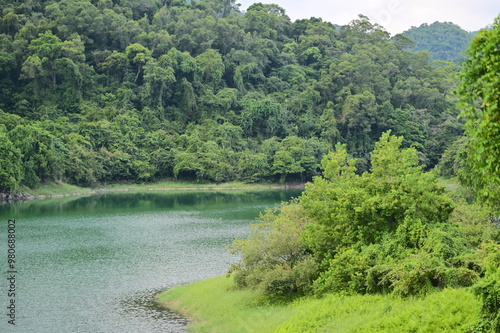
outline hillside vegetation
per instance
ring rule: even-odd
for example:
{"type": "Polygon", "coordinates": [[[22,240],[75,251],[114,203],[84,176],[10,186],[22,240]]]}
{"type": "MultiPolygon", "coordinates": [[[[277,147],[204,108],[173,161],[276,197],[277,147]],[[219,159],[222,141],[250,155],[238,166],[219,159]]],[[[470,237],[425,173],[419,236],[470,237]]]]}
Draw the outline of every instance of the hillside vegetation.
{"type": "Polygon", "coordinates": [[[476,33],[474,32],[468,32],[464,30],[457,25],[450,22],[435,22],[431,24],[423,24],[418,27],[413,27],[402,34],[412,40],[413,45],[409,45],[408,49],[414,52],[425,51],[429,51],[431,60],[439,60],[458,63],[465,60],[465,52],[469,46],[470,42],[476,33]]]}
{"type": "Polygon", "coordinates": [[[102,0],[22,1],[0,0],[0,191],[16,191],[22,186],[33,188],[50,181],[86,186],[120,182],[141,182],[172,178],[210,182],[242,181],[249,182],[303,182],[318,174],[320,160],[339,143],[345,143],[353,156],[358,157],[359,170],[368,170],[369,154],[382,133],[390,129],[394,135],[404,135],[403,146],[417,148],[420,163],[430,168],[437,164],[443,152],[462,132],[452,91],[456,85],[456,67],[454,63],[430,62],[428,53],[412,53],[404,50],[404,42],[362,16],[342,28],[316,18],[291,21],[283,8],[272,4],[253,4],[243,15],[235,1],[217,0],[184,1],[180,0],[102,0]]]}
{"type": "MultiPolygon", "coordinates": [[[[384,132],[370,155],[370,167],[363,172],[357,167],[358,163],[349,155],[345,145],[338,144],[334,152],[325,156],[322,162],[322,174],[309,183],[300,197],[262,215],[259,223],[253,224],[248,238],[235,240],[231,248],[240,258],[229,270],[236,287],[244,290],[251,289],[264,304],[306,299],[312,295],[332,301],[325,311],[313,306],[299,318],[295,317],[285,324],[283,331],[330,331],[351,329],[350,322],[357,331],[443,331],[474,332],[500,332],[500,234],[498,212],[500,176],[499,145],[500,140],[499,123],[500,100],[498,71],[500,67],[500,16],[490,30],[481,30],[471,43],[466,60],[459,71],[461,80],[458,90],[467,135],[459,139],[446,153],[453,152],[459,178],[472,192],[454,193],[454,202],[438,183],[434,172],[428,172],[420,165],[417,149],[402,147],[403,139],[384,132]],[[446,293],[452,300],[454,293],[465,302],[481,301],[480,310],[461,321],[465,326],[457,325],[456,314],[467,316],[465,309],[458,309],[454,303],[447,306],[456,309],[436,321],[434,315],[429,319],[416,312],[417,320],[397,316],[372,323],[356,310],[360,295],[381,295],[386,302],[405,299],[418,299],[429,308],[446,293]],[[346,295],[346,310],[336,299],[346,295]],[[339,317],[329,314],[340,311],[339,317]],[[451,326],[439,327],[434,324],[451,326]]],[[[377,311],[370,307],[366,312],[373,313],[377,311]]]]}

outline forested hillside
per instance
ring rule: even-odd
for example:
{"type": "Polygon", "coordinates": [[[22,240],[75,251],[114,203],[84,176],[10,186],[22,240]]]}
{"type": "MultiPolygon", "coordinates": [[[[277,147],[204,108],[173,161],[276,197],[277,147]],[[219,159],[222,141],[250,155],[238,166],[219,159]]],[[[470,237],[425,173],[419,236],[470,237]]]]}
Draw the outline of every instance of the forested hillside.
{"type": "Polygon", "coordinates": [[[414,44],[409,50],[416,52],[428,50],[431,54],[431,60],[440,60],[458,63],[465,59],[464,53],[473,37],[475,36],[476,32],[468,32],[464,30],[457,25],[450,22],[435,22],[429,25],[425,23],[418,27],[413,27],[402,34],[411,39],[414,44]]]}
{"type": "Polygon", "coordinates": [[[452,91],[455,86],[456,64],[439,61],[430,63],[428,53],[407,52],[408,40],[400,35],[392,37],[381,27],[371,23],[363,16],[342,27],[314,18],[291,22],[283,7],[257,3],[242,14],[234,0],[204,0],[188,2],[184,0],[102,0],[22,1],[0,0],[0,191],[15,191],[22,185],[36,187],[42,182],[53,180],[86,186],[123,181],[148,181],[164,178],[174,178],[218,182],[237,180],[252,182],[271,181],[305,181],[317,174],[320,159],[338,143],[345,143],[349,152],[358,158],[358,170],[369,169],[369,154],[383,132],[389,130],[396,135],[404,135],[403,147],[415,146],[421,164],[430,168],[437,164],[443,152],[462,132],[452,91]]]}
{"type": "MultiPolygon", "coordinates": [[[[500,188],[500,133],[499,129],[500,87],[500,15],[490,29],[481,29],[471,43],[459,73],[460,83],[456,90],[460,97],[461,117],[465,119],[465,134],[446,153],[454,153],[459,179],[471,192],[456,189],[447,193],[437,182],[435,172],[424,172],[415,148],[402,148],[403,138],[384,133],[372,152],[369,170],[360,174],[345,145],[340,144],[322,160],[323,173],[308,184],[300,197],[262,215],[260,223],[252,225],[248,238],[235,240],[231,248],[239,257],[228,272],[234,276],[235,284],[243,290],[249,289],[267,301],[288,299],[305,295],[335,295],[377,294],[420,298],[425,295],[442,298],[437,304],[443,305],[448,291],[471,292],[469,300],[465,292],[456,303],[445,307],[455,309],[453,313],[433,315],[434,323],[412,312],[412,319],[382,320],[366,328],[353,298],[347,297],[335,305],[327,302],[309,309],[295,320],[287,322],[280,331],[334,331],[345,327],[337,324],[339,316],[346,322],[355,322],[351,331],[382,332],[500,332],[500,220],[499,216],[500,188]],[[474,307],[475,300],[482,303],[470,316],[456,306],[474,307]],[[339,303],[348,304],[345,314],[333,314],[339,303]]],[[[432,302],[425,301],[423,308],[432,308],[432,302]]],[[[386,309],[383,314],[372,315],[378,318],[386,317],[386,309]]],[[[365,312],[372,312],[375,306],[371,305],[365,312]]]]}

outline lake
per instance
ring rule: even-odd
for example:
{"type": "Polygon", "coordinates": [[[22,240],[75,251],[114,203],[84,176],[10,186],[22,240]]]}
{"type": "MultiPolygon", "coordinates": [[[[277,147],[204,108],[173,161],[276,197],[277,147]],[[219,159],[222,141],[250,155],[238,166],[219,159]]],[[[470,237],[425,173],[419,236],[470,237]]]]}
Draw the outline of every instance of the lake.
{"type": "Polygon", "coordinates": [[[0,286],[1,315],[0,332],[47,332],[122,333],[183,332],[187,322],[181,316],[158,307],[153,298],[156,293],[173,286],[224,274],[230,262],[236,259],[225,250],[234,238],[247,235],[247,226],[266,208],[299,195],[299,190],[267,190],[263,191],[235,191],[133,192],[100,194],[87,196],[40,200],[0,205],[0,219],[3,223],[0,232],[0,268],[2,275],[0,286]],[[15,236],[15,262],[8,266],[8,237],[11,233],[15,236]],[[8,324],[11,299],[15,306],[15,326],[8,324]],[[15,219],[15,226],[8,227],[8,219],[15,219]],[[9,288],[15,289],[9,296],[9,288]]]}

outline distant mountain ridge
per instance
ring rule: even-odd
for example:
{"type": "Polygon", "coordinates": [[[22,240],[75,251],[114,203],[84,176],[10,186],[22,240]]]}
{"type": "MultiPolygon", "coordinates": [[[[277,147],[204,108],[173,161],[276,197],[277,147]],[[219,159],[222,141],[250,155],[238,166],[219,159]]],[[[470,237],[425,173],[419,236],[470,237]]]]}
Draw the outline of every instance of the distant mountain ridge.
{"type": "Polygon", "coordinates": [[[426,50],[431,53],[431,60],[440,60],[458,63],[464,59],[464,52],[467,48],[471,40],[475,36],[476,32],[468,32],[452,22],[435,22],[429,25],[425,23],[417,27],[413,27],[401,34],[411,39],[414,43],[414,48],[408,50],[415,52],[426,50]]]}

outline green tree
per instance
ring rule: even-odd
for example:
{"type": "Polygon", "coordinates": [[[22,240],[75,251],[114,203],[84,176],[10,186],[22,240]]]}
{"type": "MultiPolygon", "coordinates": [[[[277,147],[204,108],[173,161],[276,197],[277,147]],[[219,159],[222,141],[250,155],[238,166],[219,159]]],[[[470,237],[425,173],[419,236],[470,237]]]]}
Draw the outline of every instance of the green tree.
{"type": "Polygon", "coordinates": [[[443,193],[443,189],[436,185],[434,175],[430,173],[423,173],[415,149],[400,149],[403,137],[395,137],[385,133],[381,138],[371,156],[371,172],[366,172],[361,175],[355,173],[355,161],[349,159],[344,147],[338,146],[336,153],[326,156],[323,162],[324,178],[317,178],[313,186],[307,188],[301,201],[309,215],[322,226],[335,230],[335,235],[328,253],[336,248],[361,242],[367,244],[379,242],[384,233],[395,231],[400,223],[409,218],[432,224],[446,221],[453,208],[451,201],[443,193]]]}
{"type": "MultiPolygon", "coordinates": [[[[77,0],[35,1],[5,1],[0,14],[0,108],[22,117],[22,122],[16,123],[12,117],[6,125],[9,131],[19,125],[41,127],[52,136],[50,148],[56,161],[65,155],[67,163],[51,163],[65,170],[50,171],[48,179],[62,175],[68,181],[94,185],[100,181],[152,179],[173,175],[175,156],[185,152],[193,155],[192,171],[178,171],[178,177],[194,175],[193,179],[222,179],[225,171],[228,178],[269,181],[281,178],[308,180],[316,173],[316,165],[327,150],[339,142],[348,143],[348,149],[365,167],[357,172],[370,169],[369,155],[381,133],[391,128],[396,135],[405,135],[404,146],[417,148],[421,162],[432,168],[449,145],[462,134],[452,91],[456,83],[456,66],[443,62],[430,63],[430,52],[409,53],[405,50],[408,40],[401,36],[393,37],[363,16],[349,25],[340,27],[317,18],[290,21],[285,9],[275,4],[254,3],[245,13],[238,13],[239,5],[233,0],[184,1],[77,0]],[[200,138],[199,149],[190,150],[184,147],[182,133],[200,138]],[[153,139],[162,129],[169,138],[167,148],[158,147],[153,139]],[[256,154],[255,160],[244,154],[256,154]]],[[[26,167],[38,175],[37,165],[26,167]]]]}
{"type": "Polygon", "coordinates": [[[198,75],[202,80],[211,85],[214,91],[219,84],[225,70],[225,67],[221,56],[216,50],[210,49],[195,58],[197,63],[197,68],[200,73],[198,75]]]}
{"type": "Polygon", "coordinates": [[[151,58],[151,52],[145,47],[137,43],[135,43],[128,46],[125,51],[125,54],[131,63],[135,65],[136,69],[136,74],[133,82],[136,83],[140,75],[143,68],[151,58]]]}
{"type": "Polygon", "coordinates": [[[32,54],[23,64],[23,72],[26,78],[34,79],[38,76],[47,75],[50,77],[53,89],[55,90],[57,85],[57,67],[56,62],[62,55],[62,41],[50,31],[46,31],[44,34],[40,34],[39,37],[31,42],[29,48],[32,54]]]}
{"type": "Polygon", "coordinates": [[[402,44],[403,48],[413,52],[417,52],[425,50],[431,52],[431,60],[440,60],[458,63],[464,59],[463,53],[467,48],[471,40],[475,34],[464,30],[457,25],[450,22],[435,22],[431,24],[423,24],[418,27],[413,27],[399,35],[394,36],[393,38],[398,37],[394,42],[401,43],[403,37],[410,38],[411,44],[406,41],[402,44]]]}
{"type": "Polygon", "coordinates": [[[254,226],[248,239],[235,241],[232,248],[242,255],[242,260],[232,268],[238,285],[256,288],[267,295],[275,296],[314,290],[318,292],[337,291],[361,293],[387,291],[405,296],[424,293],[435,287],[470,285],[478,278],[477,272],[470,269],[457,258],[469,250],[465,247],[465,237],[459,230],[447,223],[454,206],[451,200],[435,182],[436,175],[422,171],[415,149],[401,149],[402,138],[384,132],[371,156],[372,169],[360,175],[356,171],[356,160],[349,158],[345,146],[337,145],[336,152],[327,155],[322,162],[323,176],[314,178],[297,202],[285,207],[280,214],[266,213],[263,224],[254,226]]]}
{"type": "Polygon", "coordinates": [[[241,259],[229,269],[229,274],[234,273],[236,285],[240,287],[251,287],[264,296],[288,296],[298,293],[304,293],[310,290],[312,282],[317,275],[317,266],[308,254],[302,236],[305,226],[309,221],[301,206],[296,202],[288,204],[283,204],[279,209],[269,210],[259,217],[260,223],[252,224],[249,238],[235,240],[230,248],[233,253],[241,255],[241,259]]]}
{"type": "Polygon", "coordinates": [[[286,177],[292,175],[299,175],[298,181],[304,181],[305,177],[314,175],[317,163],[315,159],[314,152],[311,146],[309,146],[307,141],[295,136],[290,136],[283,139],[278,149],[274,154],[272,168],[273,173],[280,176],[280,182],[283,183],[286,181],[286,177]]]}
{"type": "Polygon", "coordinates": [[[163,108],[164,104],[164,99],[166,99],[170,87],[176,80],[174,74],[174,70],[169,66],[163,66],[162,61],[158,62],[154,60],[150,60],[144,67],[144,72],[143,101],[152,107],[156,107],[163,108]]]}
{"type": "Polygon", "coordinates": [[[497,47],[500,42],[500,18],[497,18],[491,30],[481,30],[471,43],[467,54],[467,58],[460,71],[460,84],[457,89],[460,96],[460,104],[463,109],[461,116],[466,119],[465,128],[466,132],[470,137],[470,146],[469,155],[475,169],[479,171],[476,179],[472,183],[480,196],[496,203],[500,197],[498,189],[500,181],[500,127],[500,100],[499,96],[500,78],[496,73],[500,68],[500,52],[497,47]]]}
{"type": "Polygon", "coordinates": [[[21,154],[19,150],[10,140],[4,125],[0,125],[0,192],[6,192],[4,191],[12,192],[16,191],[22,179],[22,165],[21,154]]]}
{"type": "Polygon", "coordinates": [[[60,177],[62,172],[61,168],[65,157],[59,154],[58,149],[65,149],[56,143],[59,141],[49,132],[38,126],[30,124],[31,125],[19,125],[9,132],[10,141],[20,150],[22,161],[22,168],[20,169],[23,175],[23,184],[33,188],[37,187],[41,181],[53,180],[60,177]]]}

